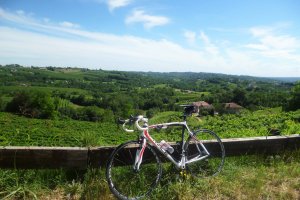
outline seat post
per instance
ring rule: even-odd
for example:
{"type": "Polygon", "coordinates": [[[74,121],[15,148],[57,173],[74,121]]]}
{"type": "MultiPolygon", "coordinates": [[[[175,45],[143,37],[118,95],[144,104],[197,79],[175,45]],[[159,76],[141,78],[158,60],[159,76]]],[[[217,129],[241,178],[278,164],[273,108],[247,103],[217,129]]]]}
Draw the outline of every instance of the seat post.
{"type": "Polygon", "coordinates": [[[186,121],[187,120],[187,116],[185,112],[183,115],[183,120],[186,121]]]}

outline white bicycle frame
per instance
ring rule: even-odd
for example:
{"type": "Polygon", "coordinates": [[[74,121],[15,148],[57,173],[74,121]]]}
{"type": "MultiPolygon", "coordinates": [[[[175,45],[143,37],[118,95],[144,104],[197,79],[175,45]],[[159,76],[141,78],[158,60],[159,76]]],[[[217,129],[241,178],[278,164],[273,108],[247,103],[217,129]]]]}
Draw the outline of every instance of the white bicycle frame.
{"type": "MultiPolygon", "coordinates": [[[[199,161],[204,159],[211,155],[209,153],[201,141],[199,141],[196,137],[195,138],[193,133],[188,126],[186,121],[182,122],[172,122],[152,125],[148,126],[148,119],[143,117],[144,116],[138,116],[138,118],[135,123],[136,128],[141,131],[140,138],[142,138],[142,142],[140,148],[138,149],[136,153],[135,162],[133,168],[138,171],[142,162],[144,150],[145,150],[147,143],[151,144],[153,146],[158,150],[170,161],[179,169],[185,169],[187,164],[199,161]],[[182,143],[181,156],[180,161],[176,161],[168,152],[161,148],[157,142],[151,137],[148,131],[149,128],[166,128],[169,126],[182,126],[183,128],[183,135],[185,129],[187,130],[189,135],[197,142],[199,142],[199,143],[203,149],[206,155],[201,156],[200,154],[191,159],[188,160],[185,150],[185,142],[183,137],[182,139],[182,143]],[[143,127],[139,126],[139,122],[143,122],[144,123],[143,127]]],[[[130,130],[125,127],[125,125],[130,121],[125,119],[125,123],[123,125],[123,129],[127,132],[132,132],[135,130],[130,130]]],[[[199,152],[201,152],[197,144],[196,146],[197,148],[199,152]]]]}

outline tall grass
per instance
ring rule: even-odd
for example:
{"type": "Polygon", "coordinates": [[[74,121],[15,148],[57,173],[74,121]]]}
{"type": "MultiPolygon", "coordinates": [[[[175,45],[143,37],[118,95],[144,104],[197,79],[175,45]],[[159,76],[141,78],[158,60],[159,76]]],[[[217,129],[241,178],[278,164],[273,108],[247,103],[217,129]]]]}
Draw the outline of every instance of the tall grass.
{"type": "MultiPolygon", "coordinates": [[[[221,174],[216,177],[201,179],[195,179],[189,175],[183,176],[176,170],[168,164],[164,164],[163,176],[160,185],[154,190],[149,199],[176,199],[181,200],[204,199],[300,199],[300,150],[292,152],[286,152],[276,155],[258,155],[234,157],[227,158],[224,168],[221,174]]],[[[86,171],[58,170],[0,170],[0,199],[63,199],[85,199],[89,200],[106,199],[114,199],[108,188],[104,174],[106,169],[103,168],[99,169],[89,169],[86,171]]]]}

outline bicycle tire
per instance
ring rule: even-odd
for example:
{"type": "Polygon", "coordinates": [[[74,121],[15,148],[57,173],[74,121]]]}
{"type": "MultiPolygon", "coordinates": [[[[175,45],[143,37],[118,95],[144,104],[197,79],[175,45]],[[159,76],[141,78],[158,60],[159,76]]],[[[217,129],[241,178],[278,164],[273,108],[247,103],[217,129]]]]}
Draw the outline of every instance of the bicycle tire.
{"type": "Polygon", "coordinates": [[[162,174],[161,162],[153,147],[147,144],[143,155],[143,159],[139,171],[133,170],[137,148],[141,148],[141,145],[139,141],[129,141],[118,146],[112,153],[108,161],[106,171],[106,177],[109,187],[111,191],[118,199],[127,200],[137,200],[145,197],[149,195],[159,182],[162,174]],[[133,149],[132,147],[138,147],[133,149]]]}
{"type": "Polygon", "coordinates": [[[200,140],[209,153],[208,157],[202,160],[190,163],[186,165],[187,170],[192,176],[197,177],[206,177],[215,176],[220,173],[223,167],[225,159],[225,151],[224,146],[221,140],[217,134],[212,131],[205,129],[201,129],[193,132],[193,136],[189,136],[186,150],[187,160],[190,160],[200,155],[201,156],[206,155],[204,148],[199,144],[200,140]],[[204,142],[205,139],[209,142],[204,142]]]}

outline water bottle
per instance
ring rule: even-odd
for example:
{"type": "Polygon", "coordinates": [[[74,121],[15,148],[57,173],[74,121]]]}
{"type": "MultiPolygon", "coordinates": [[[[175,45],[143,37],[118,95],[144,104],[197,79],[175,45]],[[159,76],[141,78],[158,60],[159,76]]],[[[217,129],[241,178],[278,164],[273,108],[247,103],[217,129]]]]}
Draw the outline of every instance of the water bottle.
{"type": "Polygon", "coordinates": [[[174,148],[167,143],[166,141],[162,140],[159,144],[159,145],[161,148],[162,149],[165,151],[166,151],[170,154],[172,154],[174,152],[174,148]]]}

